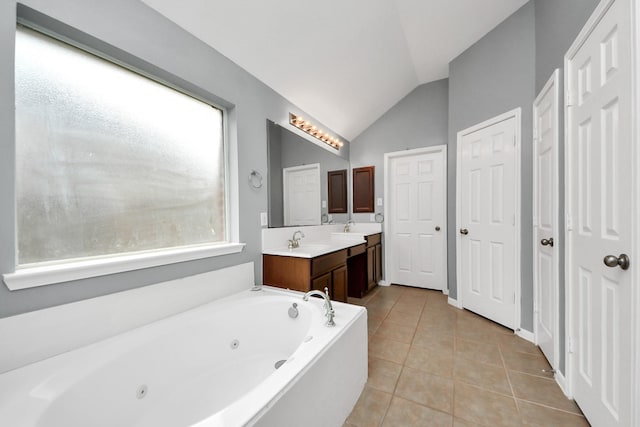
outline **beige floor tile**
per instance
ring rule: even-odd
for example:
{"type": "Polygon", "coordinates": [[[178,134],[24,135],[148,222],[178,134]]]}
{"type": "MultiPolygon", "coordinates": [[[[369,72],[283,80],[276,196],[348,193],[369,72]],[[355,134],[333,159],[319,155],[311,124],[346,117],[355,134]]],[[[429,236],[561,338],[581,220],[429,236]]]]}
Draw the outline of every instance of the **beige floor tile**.
{"type": "Polygon", "coordinates": [[[539,350],[538,354],[512,351],[503,351],[502,353],[505,365],[507,369],[526,373],[547,378],[553,378],[553,374],[550,372],[551,368],[544,355],[539,350]]]}
{"type": "Polygon", "coordinates": [[[450,427],[452,424],[452,416],[397,397],[394,397],[383,423],[383,427],[450,427]]]}
{"type": "Polygon", "coordinates": [[[413,326],[409,326],[400,324],[387,320],[385,320],[377,329],[375,334],[380,337],[385,338],[393,339],[393,340],[409,344],[411,344],[413,340],[416,328],[413,326]]]}
{"type": "Polygon", "coordinates": [[[420,370],[430,374],[436,375],[448,378],[452,378],[453,372],[453,353],[446,351],[439,351],[432,349],[416,346],[412,346],[409,351],[405,362],[405,366],[420,370]]]}
{"type": "Polygon", "coordinates": [[[367,306],[367,308],[368,316],[373,317],[378,317],[383,319],[387,317],[390,312],[390,309],[383,308],[375,306],[367,306]]]}
{"type": "Polygon", "coordinates": [[[369,356],[390,361],[399,364],[403,364],[405,360],[410,347],[410,345],[408,344],[380,337],[374,335],[370,338],[369,345],[369,356]]]}
{"type": "Polygon", "coordinates": [[[535,354],[539,354],[540,352],[539,348],[534,344],[519,337],[514,334],[509,335],[499,335],[499,343],[501,350],[506,351],[514,351],[525,352],[535,354]]]}
{"type": "Polygon", "coordinates": [[[553,380],[516,372],[512,371],[508,371],[509,378],[511,382],[515,396],[520,399],[537,403],[578,414],[582,414],[576,404],[565,397],[558,385],[553,380]]]}
{"type": "Polygon", "coordinates": [[[451,379],[428,374],[422,371],[413,368],[405,367],[402,372],[394,395],[443,412],[449,413],[453,413],[453,382],[451,379]]]}
{"type": "Polygon", "coordinates": [[[482,329],[470,328],[456,328],[456,336],[460,338],[465,340],[478,342],[482,343],[486,343],[499,344],[500,340],[498,339],[500,334],[482,329]]]}
{"type": "Polygon", "coordinates": [[[487,426],[503,427],[521,426],[520,418],[515,403],[514,398],[505,396],[462,383],[456,381],[454,384],[454,415],[467,421],[487,426]]]}
{"type": "Polygon", "coordinates": [[[512,396],[511,388],[508,381],[505,369],[501,367],[467,359],[460,358],[456,358],[454,364],[454,380],[475,385],[494,392],[512,396]]]}
{"type": "Polygon", "coordinates": [[[395,304],[391,310],[412,314],[417,313],[421,314],[425,303],[415,302],[405,302],[399,299],[395,304]]]}
{"type": "Polygon", "coordinates": [[[396,304],[394,300],[388,300],[380,299],[376,298],[369,301],[366,305],[367,308],[379,308],[388,311],[390,311],[392,307],[396,304]]]}
{"type": "Polygon", "coordinates": [[[357,427],[379,426],[386,413],[391,401],[392,395],[384,392],[367,387],[366,386],[353,410],[347,419],[346,422],[357,427]]]}
{"type": "Polygon", "coordinates": [[[369,375],[367,385],[378,390],[393,394],[402,369],[402,365],[385,360],[371,357],[369,360],[369,375]]]}
{"type": "Polygon", "coordinates": [[[382,323],[384,319],[384,317],[377,316],[373,316],[368,313],[367,321],[368,323],[368,333],[371,335],[375,334],[377,330],[382,323]]]}
{"type": "Polygon", "coordinates": [[[589,424],[583,416],[571,414],[563,411],[556,410],[528,402],[518,400],[518,404],[524,426],[547,427],[589,427],[589,424]]]}
{"type": "Polygon", "coordinates": [[[484,363],[493,364],[497,366],[504,366],[498,344],[485,343],[473,341],[469,341],[457,338],[455,342],[455,356],[484,363]]]}
{"type": "Polygon", "coordinates": [[[416,327],[421,313],[417,311],[413,313],[409,313],[401,311],[397,311],[394,307],[387,316],[386,320],[396,323],[408,326],[416,327]]]}
{"type": "Polygon", "coordinates": [[[453,423],[453,427],[484,427],[479,424],[468,421],[458,418],[454,417],[453,423]]]}
{"type": "Polygon", "coordinates": [[[422,330],[418,329],[413,338],[412,345],[432,349],[438,351],[443,351],[452,352],[454,347],[454,338],[450,335],[439,334],[430,330],[422,330]]]}
{"type": "Polygon", "coordinates": [[[441,316],[430,314],[421,318],[417,326],[418,329],[440,334],[453,335],[455,334],[456,323],[455,319],[447,316],[441,316]]]}

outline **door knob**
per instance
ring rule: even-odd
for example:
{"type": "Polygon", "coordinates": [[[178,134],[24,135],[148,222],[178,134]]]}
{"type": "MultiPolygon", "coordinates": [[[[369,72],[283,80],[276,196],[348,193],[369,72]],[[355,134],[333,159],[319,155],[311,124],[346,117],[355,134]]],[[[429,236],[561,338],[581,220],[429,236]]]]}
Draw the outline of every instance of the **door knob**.
{"type": "Polygon", "coordinates": [[[603,261],[605,265],[612,268],[618,266],[624,270],[628,270],[630,263],[629,257],[625,254],[622,254],[618,257],[611,255],[605,256],[603,261]]]}
{"type": "Polygon", "coordinates": [[[552,238],[548,238],[550,239],[542,239],[541,241],[541,245],[545,246],[549,246],[553,247],[554,245],[554,239],[552,238]]]}
{"type": "Polygon", "coordinates": [[[441,227],[440,229],[440,226],[436,226],[435,229],[436,231],[440,231],[441,227]]]}
{"type": "Polygon", "coordinates": [[[469,232],[468,229],[462,228],[461,227],[460,232],[462,235],[466,235],[470,233],[469,232]]]}

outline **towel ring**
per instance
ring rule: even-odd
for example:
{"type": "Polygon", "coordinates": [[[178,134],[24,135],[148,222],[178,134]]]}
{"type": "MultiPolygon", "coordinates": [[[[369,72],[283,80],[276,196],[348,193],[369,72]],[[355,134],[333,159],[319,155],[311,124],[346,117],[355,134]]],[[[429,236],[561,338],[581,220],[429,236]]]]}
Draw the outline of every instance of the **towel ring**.
{"type": "Polygon", "coordinates": [[[381,213],[376,213],[375,216],[375,221],[378,223],[383,223],[384,221],[384,215],[381,213]]]}
{"type": "Polygon", "coordinates": [[[257,171],[256,170],[252,170],[248,178],[249,184],[252,188],[257,189],[258,189],[262,188],[263,184],[263,179],[261,174],[257,171]]]}

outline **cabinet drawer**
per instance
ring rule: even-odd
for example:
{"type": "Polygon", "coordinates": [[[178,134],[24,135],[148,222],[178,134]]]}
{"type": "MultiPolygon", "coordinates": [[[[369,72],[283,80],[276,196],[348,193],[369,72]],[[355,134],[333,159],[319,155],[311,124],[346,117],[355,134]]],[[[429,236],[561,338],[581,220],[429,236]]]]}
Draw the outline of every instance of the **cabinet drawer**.
{"type": "Polygon", "coordinates": [[[348,256],[350,257],[364,253],[366,250],[366,244],[362,244],[360,245],[348,248],[348,256]]]}
{"type": "Polygon", "coordinates": [[[330,271],[336,267],[342,264],[346,264],[347,254],[347,249],[345,249],[312,259],[311,272],[312,278],[330,271]]]}
{"type": "Polygon", "coordinates": [[[370,247],[380,243],[381,241],[381,234],[379,233],[377,234],[371,235],[366,237],[367,243],[367,247],[370,247]]]}

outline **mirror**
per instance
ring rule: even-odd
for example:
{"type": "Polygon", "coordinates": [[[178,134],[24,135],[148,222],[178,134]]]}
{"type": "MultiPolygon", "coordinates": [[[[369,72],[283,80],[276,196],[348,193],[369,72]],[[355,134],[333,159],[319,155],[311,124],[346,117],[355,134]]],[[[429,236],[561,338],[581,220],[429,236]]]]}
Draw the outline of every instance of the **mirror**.
{"type": "MultiPolygon", "coordinates": [[[[267,119],[268,159],[268,196],[269,202],[268,223],[271,228],[285,226],[285,216],[291,226],[306,225],[315,225],[332,221],[344,223],[348,218],[348,213],[329,213],[328,172],[349,169],[349,164],[348,160],[317,145],[289,130],[267,119]],[[285,213],[286,198],[284,194],[283,170],[296,172],[311,171],[314,164],[319,164],[319,188],[321,204],[319,208],[309,203],[298,203],[294,205],[306,208],[307,212],[303,211],[299,218],[293,219],[285,213]],[[308,212],[312,208],[315,212],[308,212]]],[[[314,181],[311,179],[304,179],[308,181],[314,181]]],[[[348,187],[344,190],[346,194],[348,187]]]]}

